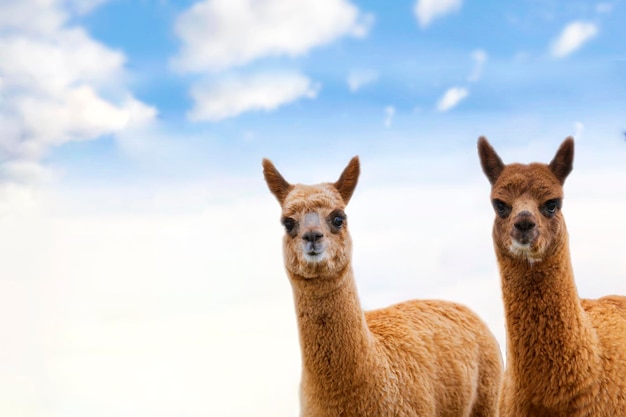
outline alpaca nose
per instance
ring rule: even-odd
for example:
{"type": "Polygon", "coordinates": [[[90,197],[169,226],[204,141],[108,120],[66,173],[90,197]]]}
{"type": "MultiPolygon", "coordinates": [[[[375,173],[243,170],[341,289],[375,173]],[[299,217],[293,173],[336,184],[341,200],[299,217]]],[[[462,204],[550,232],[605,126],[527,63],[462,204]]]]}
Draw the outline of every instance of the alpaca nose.
{"type": "Polygon", "coordinates": [[[526,232],[532,230],[536,225],[534,217],[531,213],[527,211],[523,211],[517,215],[516,220],[513,226],[518,230],[522,232],[526,232]]]}
{"type": "Polygon", "coordinates": [[[316,230],[310,230],[306,232],[305,232],[302,237],[305,241],[312,243],[316,242],[321,239],[323,235],[320,231],[316,230]]]}

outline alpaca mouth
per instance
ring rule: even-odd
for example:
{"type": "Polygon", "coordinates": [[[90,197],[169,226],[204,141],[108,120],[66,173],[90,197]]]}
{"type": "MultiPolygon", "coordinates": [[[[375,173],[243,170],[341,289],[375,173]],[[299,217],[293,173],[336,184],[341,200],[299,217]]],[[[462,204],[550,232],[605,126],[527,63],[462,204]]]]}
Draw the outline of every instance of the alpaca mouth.
{"type": "Polygon", "coordinates": [[[512,241],[509,247],[509,252],[513,255],[527,260],[532,264],[541,260],[541,255],[537,253],[533,249],[532,245],[532,241],[528,240],[525,244],[516,239],[512,239],[512,241]]]}
{"type": "Polygon", "coordinates": [[[520,231],[514,229],[511,233],[512,243],[520,246],[529,248],[535,242],[539,236],[539,232],[535,229],[527,231],[520,231]]]}
{"type": "Polygon", "coordinates": [[[529,240],[522,241],[515,239],[513,239],[511,243],[510,248],[512,251],[517,253],[524,252],[530,252],[531,250],[531,244],[529,240]]]}
{"type": "Polygon", "coordinates": [[[316,263],[323,260],[326,256],[325,248],[321,245],[313,244],[308,244],[304,249],[303,254],[306,261],[309,262],[316,263]]]}
{"type": "Polygon", "coordinates": [[[326,258],[326,255],[324,251],[312,251],[308,252],[305,252],[304,257],[307,262],[312,263],[317,263],[321,261],[326,258]]]}
{"type": "Polygon", "coordinates": [[[308,242],[304,245],[303,249],[304,255],[310,257],[317,257],[322,256],[326,248],[326,244],[325,246],[322,242],[308,242]]]}

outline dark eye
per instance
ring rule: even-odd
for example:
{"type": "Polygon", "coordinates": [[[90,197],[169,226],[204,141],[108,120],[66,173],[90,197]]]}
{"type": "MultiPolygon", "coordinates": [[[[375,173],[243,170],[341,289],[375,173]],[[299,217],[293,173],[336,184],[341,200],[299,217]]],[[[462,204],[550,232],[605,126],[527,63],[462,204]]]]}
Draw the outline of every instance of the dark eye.
{"type": "Polygon", "coordinates": [[[337,215],[332,219],[332,223],[334,227],[339,228],[341,228],[344,222],[344,221],[343,217],[337,215]]]}
{"type": "Polygon", "coordinates": [[[330,214],[331,215],[327,218],[331,226],[331,230],[335,233],[337,233],[344,225],[346,220],[346,216],[342,211],[338,210],[330,214]]]}
{"type": "Polygon", "coordinates": [[[549,200],[544,204],[543,209],[544,214],[548,217],[552,217],[556,214],[557,210],[561,208],[562,203],[561,199],[551,199],[553,200],[549,200]]]}
{"type": "Polygon", "coordinates": [[[291,218],[283,218],[281,222],[285,228],[286,232],[289,233],[293,232],[294,229],[296,224],[295,220],[291,218]]]}
{"type": "Polygon", "coordinates": [[[498,199],[494,199],[493,202],[493,206],[498,215],[503,218],[509,215],[512,208],[502,201],[498,199]]]}

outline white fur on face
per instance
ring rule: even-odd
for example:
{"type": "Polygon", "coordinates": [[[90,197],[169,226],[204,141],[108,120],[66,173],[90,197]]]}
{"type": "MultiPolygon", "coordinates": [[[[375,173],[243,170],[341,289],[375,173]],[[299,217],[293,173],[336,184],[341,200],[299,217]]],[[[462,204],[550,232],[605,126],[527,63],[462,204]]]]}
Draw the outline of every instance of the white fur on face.
{"type": "Polygon", "coordinates": [[[519,257],[526,258],[531,265],[536,262],[540,261],[542,259],[536,256],[538,255],[534,253],[531,248],[531,243],[523,244],[519,243],[516,239],[512,239],[508,249],[512,255],[519,257]]]}
{"type": "Polygon", "coordinates": [[[316,263],[320,262],[324,260],[328,257],[327,254],[326,250],[324,249],[321,253],[313,255],[308,254],[306,251],[303,251],[304,255],[304,259],[309,263],[316,263]]]}

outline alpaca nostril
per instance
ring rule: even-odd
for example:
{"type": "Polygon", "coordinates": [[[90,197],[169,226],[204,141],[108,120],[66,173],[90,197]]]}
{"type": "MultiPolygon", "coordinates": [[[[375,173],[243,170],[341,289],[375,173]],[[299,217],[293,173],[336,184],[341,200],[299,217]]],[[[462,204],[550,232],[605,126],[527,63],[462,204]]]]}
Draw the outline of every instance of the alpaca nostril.
{"type": "Polygon", "coordinates": [[[523,232],[531,230],[537,225],[531,220],[526,218],[519,221],[515,222],[514,227],[518,230],[523,232]]]}
{"type": "Polygon", "coordinates": [[[323,234],[318,231],[312,230],[304,233],[302,237],[305,241],[313,243],[319,240],[323,237],[323,234]]]}
{"type": "Polygon", "coordinates": [[[516,220],[514,224],[514,228],[522,232],[526,232],[531,230],[536,227],[535,219],[531,212],[524,210],[517,215],[516,220]]]}

